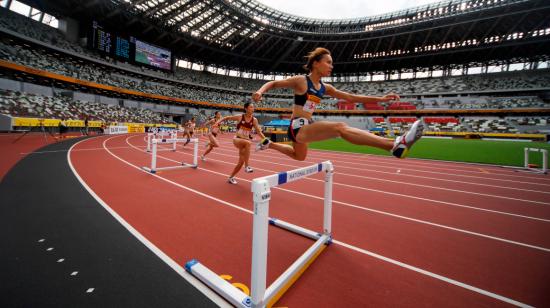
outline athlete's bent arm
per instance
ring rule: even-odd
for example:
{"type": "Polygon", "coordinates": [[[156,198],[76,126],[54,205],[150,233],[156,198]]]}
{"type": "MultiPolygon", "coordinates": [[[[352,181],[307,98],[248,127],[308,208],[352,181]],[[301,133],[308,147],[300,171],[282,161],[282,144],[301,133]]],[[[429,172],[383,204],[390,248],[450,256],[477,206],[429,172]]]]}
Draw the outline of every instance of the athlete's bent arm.
{"type": "Polygon", "coordinates": [[[258,90],[254,93],[253,92],[252,98],[255,102],[259,102],[262,98],[263,93],[264,93],[274,88],[288,88],[292,89],[296,91],[300,81],[303,79],[303,76],[295,76],[282,80],[271,81],[266,83],[258,90]]]}
{"type": "Polygon", "coordinates": [[[242,115],[237,115],[233,116],[227,116],[222,118],[216,122],[215,123],[214,125],[218,125],[223,122],[226,121],[239,121],[241,119],[242,115]]]}

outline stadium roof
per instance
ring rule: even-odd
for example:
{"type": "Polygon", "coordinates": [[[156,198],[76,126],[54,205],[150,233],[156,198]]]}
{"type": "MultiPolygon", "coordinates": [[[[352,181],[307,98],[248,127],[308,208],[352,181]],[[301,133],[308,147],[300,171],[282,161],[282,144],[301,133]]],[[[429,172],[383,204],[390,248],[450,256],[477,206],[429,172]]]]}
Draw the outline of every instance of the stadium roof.
{"type": "Polygon", "coordinates": [[[47,12],[80,20],[95,20],[112,30],[130,34],[152,43],[172,49],[177,57],[188,61],[231,69],[270,73],[298,73],[303,62],[303,55],[318,46],[326,47],[332,51],[335,64],[334,74],[349,75],[370,72],[410,71],[420,68],[451,68],[466,64],[510,63],[549,60],[550,51],[550,0],[451,0],[386,14],[361,18],[332,20],[305,18],[278,11],[253,0],[95,0],[84,2],[73,0],[26,0],[33,5],[41,7],[47,12]]]}

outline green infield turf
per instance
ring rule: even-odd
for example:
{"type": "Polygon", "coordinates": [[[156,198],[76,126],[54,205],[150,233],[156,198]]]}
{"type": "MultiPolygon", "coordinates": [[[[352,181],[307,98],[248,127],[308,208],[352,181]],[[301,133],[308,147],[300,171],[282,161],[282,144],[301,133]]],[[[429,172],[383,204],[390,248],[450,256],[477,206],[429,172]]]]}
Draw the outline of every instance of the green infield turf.
{"type": "MultiPolygon", "coordinates": [[[[481,140],[451,139],[441,139],[423,138],[414,145],[408,157],[430,159],[454,161],[482,163],[515,166],[523,166],[524,160],[524,148],[526,147],[546,149],[550,151],[550,144],[539,142],[524,142],[481,140]]],[[[374,148],[354,145],[339,138],[320,142],[311,143],[309,148],[336,151],[362,153],[382,155],[390,155],[388,152],[374,148]]],[[[542,154],[538,152],[530,152],[530,163],[541,165],[542,159],[542,154]]]]}

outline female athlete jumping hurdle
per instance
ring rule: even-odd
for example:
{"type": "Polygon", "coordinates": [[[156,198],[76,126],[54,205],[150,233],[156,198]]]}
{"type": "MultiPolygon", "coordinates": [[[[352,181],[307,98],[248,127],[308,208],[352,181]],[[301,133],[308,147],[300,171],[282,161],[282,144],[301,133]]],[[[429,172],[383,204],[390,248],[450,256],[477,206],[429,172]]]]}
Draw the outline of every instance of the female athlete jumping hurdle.
{"type": "Polygon", "coordinates": [[[421,138],[424,126],[421,120],[416,121],[408,132],[394,140],[381,137],[360,129],[350,127],[345,123],[324,121],[312,122],[312,116],[316,105],[320,103],[324,94],[337,98],[353,102],[367,103],[372,102],[386,102],[400,99],[397,94],[388,94],[382,97],[375,97],[352,94],[335,89],[332,85],[323,83],[321,78],[330,76],[333,68],[333,61],[329,50],[322,48],[316,48],[307,55],[307,64],[303,67],[309,71],[309,75],[298,75],[282,80],[267,82],[251,96],[254,102],[260,102],[264,93],[273,88],[288,88],[294,90],[294,102],[290,125],[287,132],[293,146],[273,143],[264,138],[258,145],[257,150],[272,148],[296,160],[305,160],[308,148],[308,143],[339,137],[353,144],[370,146],[390,151],[393,155],[399,158],[404,158],[414,143],[421,138]]]}

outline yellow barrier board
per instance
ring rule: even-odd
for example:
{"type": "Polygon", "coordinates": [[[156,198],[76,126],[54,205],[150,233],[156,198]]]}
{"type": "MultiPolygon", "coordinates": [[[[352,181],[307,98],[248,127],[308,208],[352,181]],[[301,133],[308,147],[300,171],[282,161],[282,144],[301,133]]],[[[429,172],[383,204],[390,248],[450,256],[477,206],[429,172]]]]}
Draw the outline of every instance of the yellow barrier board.
{"type": "Polygon", "coordinates": [[[69,127],[85,127],[84,122],[83,120],[65,120],[66,126],[69,127]]]}
{"type": "Polygon", "coordinates": [[[131,133],[144,133],[145,131],[145,126],[143,125],[127,125],[128,127],[128,132],[131,133]]]}
{"type": "Polygon", "coordinates": [[[100,128],[102,126],[103,122],[99,121],[88,121],[88,127],[96,128],[100,128]]]}
{"type": "MultiPolygon", "coordinates": [[[[14,127],[38,127],[42,125],[46,127],[57,127],[61,121],[60,119],[49,119],[35,118],[13,117],[12,122],[14,127]]],[[[116,125],[123,125],[128,126],[130,132],[141,133],[145,132],[145,127],[155,127],[153,126],[161,127],[159,126],[176,128],[176,124],[154,124],[132,123],[119,123],[116,125]]],[[[75,120],[69,119],[64,121],[67,127],[77,127],[84,128],[84,120],[75,120]]],[[[88,121],[88,127],[93,128],[98,128],[102,127],[103,123],[102,121],[88,121]]],[[[106,126],[117,124],[115,123],[106,123],[106,126]]]]}

